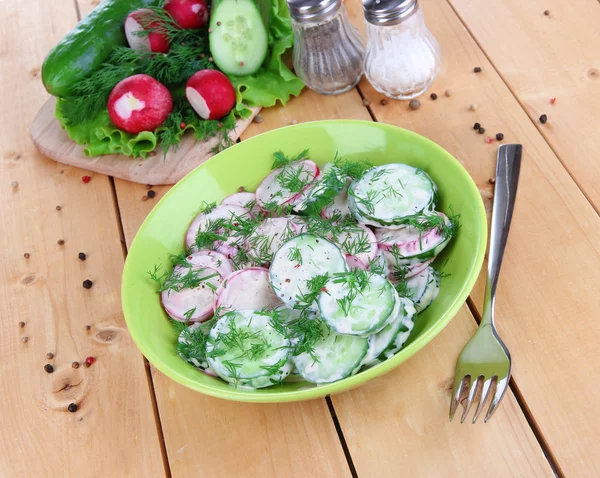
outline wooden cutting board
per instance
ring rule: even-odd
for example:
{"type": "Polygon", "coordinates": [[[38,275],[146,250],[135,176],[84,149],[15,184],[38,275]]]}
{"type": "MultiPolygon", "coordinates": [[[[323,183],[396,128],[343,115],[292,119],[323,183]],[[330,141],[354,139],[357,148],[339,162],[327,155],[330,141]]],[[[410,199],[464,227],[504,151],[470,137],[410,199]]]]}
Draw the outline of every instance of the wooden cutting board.
{"type": "MultiPolygon", "coordinates": [[[[69,138],[54,115],[56,98],[52,97],[40,109],[31,125],[30,131],[33,142],[39,151],[45,156],[58,162],[123,179],[139,183],[157,185],[176,183],[188,173],[213,155],[211,151],[217,144],[217,139],[213,138],[199,143],[190,133],[185,136],[176,150],[169,151],[165,158],[163,153],[160,149],[156,149],[156,155],[146,159],[129,157],[117,154],[94,157],[89,157],[84,154],[82,146],[77,144],[69,138]]],[[[236,127],[230,134],[231,140],[236,141],[262,108],[253,108],[251,117],[247,119],[238,119],[236,127]]]]}

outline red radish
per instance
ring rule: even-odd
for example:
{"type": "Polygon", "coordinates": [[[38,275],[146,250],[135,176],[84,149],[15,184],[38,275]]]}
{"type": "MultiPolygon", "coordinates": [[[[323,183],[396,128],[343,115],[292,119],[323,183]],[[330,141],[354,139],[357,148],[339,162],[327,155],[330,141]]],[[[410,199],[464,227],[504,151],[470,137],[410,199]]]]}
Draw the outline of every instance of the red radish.
{"type": "Polygon", "coordinates": [[[204,27],[208,22],[209,14],[207,4],[205,0],[168,0],[163,8],[167,11],[178,25],[184,29],[196,29],[204,27]]]}
{"type": "Polygon", "coordinates": [[[257,267],[250,267],[250,268],[239,270],[226,277],[217,291],[217,298],[214,305],[215,312],[218,307],[239,310],[254,310],[271,309],[282,305],[282,303],[273,290],[269,282],[269,273],[268,269],[257,267]]]}
{"type": "Polygon", "coordinates": [[[302,192],[309,188],[311,183],[319,174],[319,168],[312,160],[303,160],[294,162],[282,168],[278,168],[274,170],[267,176],[266,176],[258,187],[255,194],[257,203],[261,208],[270,203],[274,202],[279,206],[290,204],[301,197],[302,192]],[[280,174],[289,174],[291,173],[298,174],[298,179],[307,184],[300,193],[293,192],[283,187],[278,179],[280,174]]]}
{"type": "Polygon", "coordinates": [[[206,213],[202,212],[194,219],[187,232],[185,242],[186,246],[189,247],[195,248],[196,238],[198,232],[202,231],[204,232],[211,221],[220,220],[218,219],[230,220],[236,217],[246,216],[252,218],[252,216],[247,209],[233,205],[221,205],[206,213]]]}
{"type": "Polygon", "coordinates": [[[157,31],[150,31],[147,35],[139,36],[137,32],[154,29],[158,26],[158,23],[152,20],[154,13],[151,9],[140,9],[129,14],[125,21],[124,30],[129,45],[133,50],[166,53],[170,50],[170,43],[166,35],[157,31]]]}
{"type": "Polygon", "coordinates": [[[254,193],[248,192],[240,192],[229,195],[221,201],[221,205],[235,205],[243,207],[250,210],[254,215],[259,215],[263,212],[256,203],[255,197],[254,193]]]}
{"type": "Polygon", "coordinates": [[[153,131],[164,122],[172,110],[172,98],[168,89],[154,78],[143,74],[138,74],[124,79],[115,86],[108,99],[108,111],[111,121],[119,128],[129,133],[136,134],[142,131],[153,131]]]}
{"type": "Polygon", "coordinates": [[[271,261],[274,254],[283,244],[293,237],[298,234],[299,227],[293,222],[286,218],[268,218],[258,225],[254,231],[245,241],[244,247],[249,255],[257,257],[261,255],[261,249],[264,255],[268,256],[261,259],[271,261]],[[268,238],[267,243],[264,238],[268,238]]]}
{"type": "Polygon", "coordinates": [[[232,84],[226,75],[216,70],[205,69],[197,72],[189,79],[186,85],[186,97],[195,111],[204,119],[208,119],[213,120],[222,118],[229,113],[235,104],[235,90],[232,84]]]}
{"type": "Polygon", "coordinates": [[[219,252],[210,250],[201,250],[201,251],[194,253],[187,257],[188,262],[194,267],[209,267],[215,269],[223,277],[224,277],[230,274],[234,271],[231,261],[223,254],[219,252]]]}

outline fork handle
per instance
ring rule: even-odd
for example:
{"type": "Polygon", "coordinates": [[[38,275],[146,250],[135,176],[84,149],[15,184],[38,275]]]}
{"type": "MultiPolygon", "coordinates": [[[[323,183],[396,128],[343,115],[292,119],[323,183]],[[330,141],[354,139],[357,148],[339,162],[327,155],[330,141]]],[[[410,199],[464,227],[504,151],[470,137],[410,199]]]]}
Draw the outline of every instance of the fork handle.
{"type": "Polygon", "coordinates": [[[516,196],[520,170],[522,153],[522,146],[518,144],[507,144],[499,146],[497,162],[495,187],[491,226],[488,260],[488,272],[481,326],[494,323],[494,309],[496,290],[501,266],[510,228],[516,196]]]}

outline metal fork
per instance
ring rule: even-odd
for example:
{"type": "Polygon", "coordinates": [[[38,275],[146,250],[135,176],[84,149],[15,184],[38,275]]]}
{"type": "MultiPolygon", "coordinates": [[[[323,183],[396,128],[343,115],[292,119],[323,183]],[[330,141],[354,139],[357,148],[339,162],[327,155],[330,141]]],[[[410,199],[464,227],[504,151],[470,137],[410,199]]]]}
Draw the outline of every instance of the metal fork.
{"type": "Polygon", "coordinates": [[[511,370],[511,357],[507,348],[498,335],[494,320],[494,308],[497,283],[507,240],[514,207],[521,163],[522,146],[517,144],[500,145],[498,152],[494,200],[491,225],[487,279],[482,318],[479,328],[476,333],[462,350],[457,362],[449,415],[451,421],[458,406],[465,387],[469,387],[468,397],[461,418],[461,423],[463,423],[477,394],[479,401],[473,419],[475,423],[484,406],[489,394],[493,397],[484,421],[487,422],[496,410],[508,387],[511,370]]]}

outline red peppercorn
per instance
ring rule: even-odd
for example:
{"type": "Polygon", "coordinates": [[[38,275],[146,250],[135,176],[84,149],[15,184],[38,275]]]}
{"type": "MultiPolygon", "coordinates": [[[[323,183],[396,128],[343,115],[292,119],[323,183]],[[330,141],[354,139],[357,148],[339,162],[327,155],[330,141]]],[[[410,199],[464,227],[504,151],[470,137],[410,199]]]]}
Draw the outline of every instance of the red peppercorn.
{"type": "Polygon", "coordinates": [[[489,144],[493,142],[492,138],[488,136],[487,138],[486,136],[485,142],[489,144]]]}
{"type": "Polygon", "coordinates": [[[187,124],[185,122],[181,122],[180,125],[180,129],[182,129],[182,130],[186,128],[187,124]]]}
{"type": "Polygon", "coordinates": [[[554,97],[550,99],[550,104],[555,104],[556,100],[556,98],[554,97]]]}
{"type": "Polygon", "coordinates": [[[85,359],[85,363],[88,367],[95,363],[96,359],[95,357],[89,356],[85,359]]]}
{"type": "Polygon", "coordinates": [[[85,183],[89,183],[91,181],[91,177],[86,175],[82,177],[82,181],[85,183]]]}

